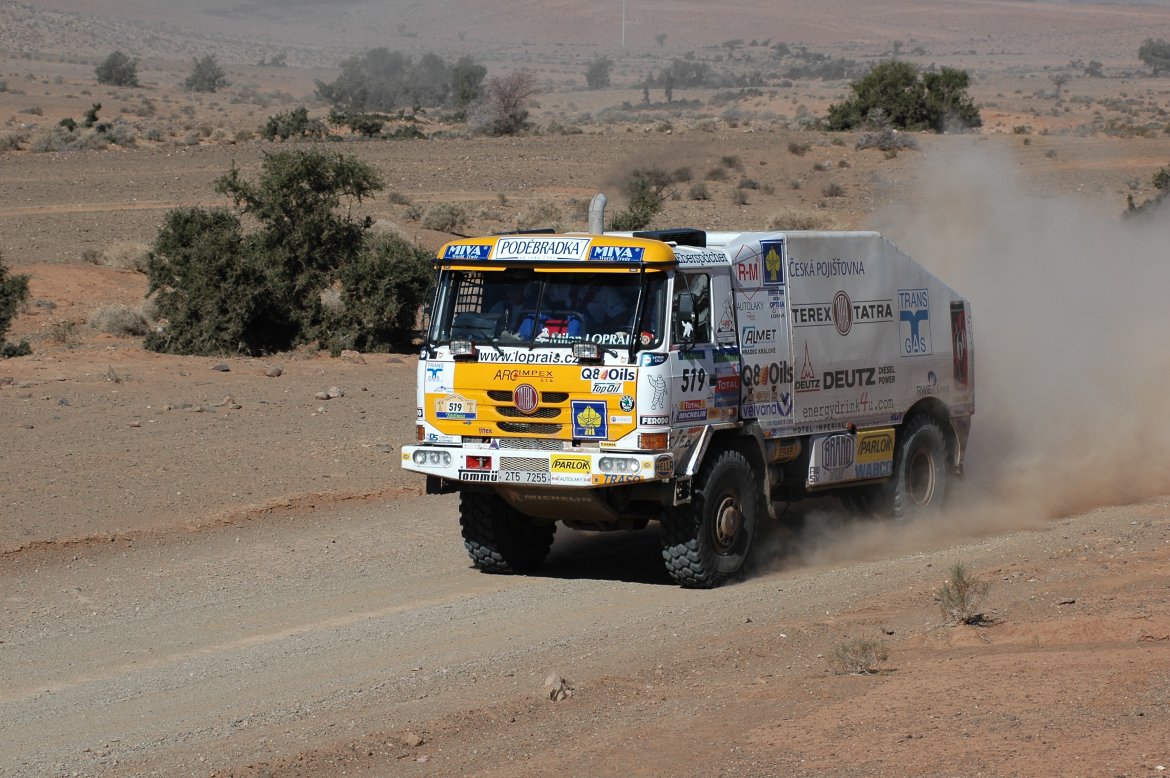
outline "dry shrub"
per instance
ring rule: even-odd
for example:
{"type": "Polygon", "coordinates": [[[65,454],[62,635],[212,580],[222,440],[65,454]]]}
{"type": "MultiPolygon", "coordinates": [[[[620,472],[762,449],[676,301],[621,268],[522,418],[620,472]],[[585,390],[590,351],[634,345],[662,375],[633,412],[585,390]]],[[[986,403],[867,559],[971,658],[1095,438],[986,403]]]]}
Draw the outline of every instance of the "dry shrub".
{"type": "Polygon", "coordinates": [[[103,333],[125,337],[142,337],[149,333],[149,326],[141,310],[122,304],[101,305],[91,313],[87,322],[91,328],[103,333]]]}
{"type": "Polygon", "coordinates": [[[937,597],[947,624],[977,624],[985,621],[985,615],[978,609],[986,597],[990,588],[990,583],[982,580],[976,576],[968,573],[964,566],[960,563],[953,566],[937,597]]]}
{"type": "Polygon", "coordinates": [[[468,217],[465,209],[461,206],[449,203],[441,203],[428,208],[422,218],[422,227],[431,230],[450,233],[466,226],[468,217]]]}
{"type": "Polygon", "coordinates": [[[838,674],[871,674],[876,672],[876,665],[888,659],[888,651],[886,647],[881,641],[863,638],[857,638],[839,644],[834,647],[831,657],[831,662],[834,672],[838,674]]]}
{"type": "Polygon", "coordinates": [[[834,220],[829,214],[803,212],[792,210],[786,210],[774,216],[768,223],[768,230],[800,230],[823,231],[838,229],[834,220]]]}
{"type": "Polygon", "coordinates": [[[78,329],[78,322],[73,320],[61,320],[51,323],[46,336],[49,341],[71,348],[81,343],[81,337],[78,329]]]}
{"type": "Polygon", "coordinates": [[[121,241],[113,244],[102,252],[102,264],[112,268],[123,270],[129,270],[142,273],[146,273],[150,250],[146,244],[137,242],[121,241]]]}
{"type": "Polygon", "coordinates": [[[538,201],[528,204],[516,218],[516,229],[523,230],[542,228],[551,228],[559,232],[561,228],[562,213],[560,209],[555,203],[548,201],[538,201]]]}

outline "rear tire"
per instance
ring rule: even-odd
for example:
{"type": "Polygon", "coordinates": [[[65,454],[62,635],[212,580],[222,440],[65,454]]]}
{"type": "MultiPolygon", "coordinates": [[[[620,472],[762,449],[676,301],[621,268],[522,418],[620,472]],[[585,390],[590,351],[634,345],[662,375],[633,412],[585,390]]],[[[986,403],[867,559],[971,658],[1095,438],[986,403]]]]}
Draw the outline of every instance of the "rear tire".
{"type": "Polygon", "coordinates": [[[662,553],[668,572],[677,583],[686,588],[713,588],[742,570],[749,553],[759,510],[759,487],[751,467],[746,458],[737,451],[728,449],[703,466],[691,504],[671,508],[662,518],[662,553]]]}
{"type": "Polygon", "coordinates": [[[460,492],[460,522],[465,546],[474,566],[484,572],[500,574],[513,574],[530,572],[540,566],[549,552],[556,530],[556,523],[526,518],[495,493],[460,492]]]}
{"type": "Polygon", "coordinates": [[[950,473],[946,442],[941,430],[934,420],[925,416],[915,416],[906,422],[899,434],[899,444],[895,454],[890,491],[889,510],[895,519],[904,520],[940,511],[948,491],[950,473]]]}

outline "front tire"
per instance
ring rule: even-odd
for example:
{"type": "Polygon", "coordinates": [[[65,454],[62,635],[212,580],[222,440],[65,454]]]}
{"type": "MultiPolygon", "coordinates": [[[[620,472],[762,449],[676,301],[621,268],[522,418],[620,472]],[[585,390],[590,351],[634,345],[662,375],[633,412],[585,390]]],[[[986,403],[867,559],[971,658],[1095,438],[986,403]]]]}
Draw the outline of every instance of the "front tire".
{"type": "Polygon", "coordinates": [[[460,522],[465,546],[474,566],[484,572],[500,574],[514,574],[530,572],[540,566],[549,552],[556,530],[556,523],[526,518],[495,493],[460,492],[460,522]]]}
{"type": "Polygon", "coordinates": [[[720,584],[740,571],[746,563],[755,529],[759,507],[759,489],[751,467],[746,458],[737,451],[729,450],[721,453],[702,468],[692,502],[669,510],[662,518],[662,553],[668,572],[677,583],[686,588],[711,588],[720,584]]]}

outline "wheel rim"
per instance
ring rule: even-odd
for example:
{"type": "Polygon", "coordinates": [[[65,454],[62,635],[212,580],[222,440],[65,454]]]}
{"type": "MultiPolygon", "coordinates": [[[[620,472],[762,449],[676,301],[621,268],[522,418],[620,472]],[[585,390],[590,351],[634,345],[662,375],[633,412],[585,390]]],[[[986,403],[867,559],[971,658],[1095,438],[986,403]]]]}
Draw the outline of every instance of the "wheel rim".
{"type": "Polygon", "coordinates": [[[937,482],[937,473],[935,459],[929,449],[924,447],[915,451],[907,466],[907,488],[908,496],[915,506],[922,508],[929,506],[933,500],[937,482]]]}
{"type": "Polygon", "coordinates": [[[725,555],[733,551],[743,523],[743,519],[738,500],[734,494],[724,494],[721,499],[715,513],[713,530],[715,550],[721,555],[725,555]]]}

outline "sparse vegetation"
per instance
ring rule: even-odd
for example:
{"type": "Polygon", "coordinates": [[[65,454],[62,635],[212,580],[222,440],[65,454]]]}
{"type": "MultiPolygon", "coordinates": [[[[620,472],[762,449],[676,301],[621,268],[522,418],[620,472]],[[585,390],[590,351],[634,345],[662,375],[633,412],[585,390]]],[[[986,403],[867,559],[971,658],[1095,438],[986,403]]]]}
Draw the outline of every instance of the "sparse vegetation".
{"type": "Polygon", "coordinates": [[[428,208],[422,218],[422,228],[441,232],[452,233],[461,229],[467,225],[468,217],[466,210],[461,206],[450,203],[440,203],[428,208]]]}
{"type": "Polygon", "coordinates": [[[19,347],[7,345],[4,339],[13,319],[29,295],[28,282],[30,278],[26,275],[11,275],[0,255],[0,346],[4,349],[3,356],[14,356],[16,353],[7,353],[11,347],[14,351],[19,347]]]}
{"type": "Polygon", "coordinates": [[[832,230],[837,229],[837,225],[831,216],[825,213],[805,212],[786,210],[772,217],[768,222],[767,229],[772,230],[832,230]]]}
{"type": "Polygon", "coordinates": [[[194,61],[192,72],[184,82],[184,88],[189,91],[213,93],[231,84],[226,78],[226,73],[218,63],[214,55],[209,54],[194,61]]]}
{"type": "Polygon", "coordinates": [[[609,88],[611,73],[613,66],[613,62],[608,56],[602,55],[595,58],[588,63],[585,75],[587,88],[595,90],[609,88]]]}
{"type": "Polygon", "coordinates": [[[541,200],[527,205],[516,218],[515,227],[519,230],[526,230],[544,228],[552,228],[559,231],[561,227],[562,213],[560,208],[553,202],[546,200],[541,200]]]}
{"type": "Polygon", "coordinates": [[[100,64],[95,69],[96,79],[99,84],[127,87],[134,87],[139,86],[139,82],[137,69],[138,59],[132,58],[120,51],[114,51],[100,64]]]}
{"type": "Polygon", "coordinates": [[[855,674],[864,675],[876,673],[878,663],[888,660],[888,651],[886,647],[881,641],[865,638],[856,638],[835,645],[831,655],[831,665],[834,672],[838,674],[855,674]]]}
{"type": "Polygon", "coordinates": [[[283,141],[292,138],[318,138],[326,135],[326,129],[323,123],[318,119],[309,119],[307,108],[302,106],[288,112],[279,113],[269,117],[266,123],[260,130],[261,136],[270,141],[279,140],[283,141]]]}
{"type": "Polygon", "coordinates": [[[528,102],[536,91],[534,74],[529,70],[521,69],[502,77],[491,78],[488,82],[485,96],[475,109],[469,121],[472,130],[477,133],[495,136],[515,134],[527,126],[528,102]]]}
{"type": "Polygon", "coordinates": [[[694,182],[688,190],[688,198],[692,200],[701,201],[709,200],[711,196],[709,189],[704,182],[694,182]]]}
{"type": "Polygon", "coordinates": [[[1153,174],[1151,182],[1155,190],[1155,195],[1145,201],[1140,205],[1136,205],[1133,194],[1127,194],[1127,209],[1124,215],[1128,218],[1138,218],[1147,217],[1154,213],[1159,211],[1170,193],[1170,165],[1163,167],[1153,174]]]}
{"type": "Polygon", "coordinates": [[[954,565],[950,570],[937,597],[946,623],[951,624],[976,624],[986,620],[979,608],[989,592],[990,584],[969,573],[960,562],[954,565]]]}
{"type": "Polygon", "coordinates": [[[622,185],[622,190],[627,200],[627,208],[614,214],[610,221],[610,229],[617,231],[628,231],[645,229],[662,210],[665,202],[670,197],[671,175],[656,165],[632,170],[622,185]]]}
{"type": "Polygon", "coordinates": [[[121,337],[144,337],[149,331],[149,326],[141,310],[122,304],[101,305],[91,313],[87,322],[90,327],[100,332],[121,337]]]}
{"type": "Polygon", "coordinates": [[[1156,39],[1146,38],[1138,52],[1138,59],[1151,68],[1154,76],[1158,76],[1162,71],[1170,70],[1170,41],[1163,39],[1156,39]]]}
{"type": "Polygon", "coordinates": [[[797,156],[804,156],[811,148],[811,144],[807,142],[800,142],[792,141],[788,143],[787,148],[790,154],[797,156]]]}
{"type": "Polygon", "coordinates": [[[487,71],[466,55],[452,66],[436,54],[426,53],[416,62],[408,55],[381,47],[342,61],[340,75],[331,83],[316,81],[317,93],[337,111],[347,114],[363,114],[369,112],[390,112],[401,107],[441,106],[448,104],[461,108],[470,104],[481,94],[480,85],[487,71]]]}
{"type": "Polygon", "coordinates": [[[884,121],[898,129],[945,131],[949,129],[964,129],[982,126],[979,111],[967,91],[971,80],[966,71],[945,67],[938,70],[921,71],[911,63],[893,60],[879,63],[867,75],[849,84],[853,95],[843,102],[831,105],[824,125],[831,130],[847,130],[863,126],[872,121],[871,113],[882,110],[884,121]]]}
{"type": "Polygon", "coordinates": [[[833,198],[842,197],[846,194],[844,188],[839,184],[835,182],[831,182],[822,189],[823,196],[827,198],[833,198]]]}

